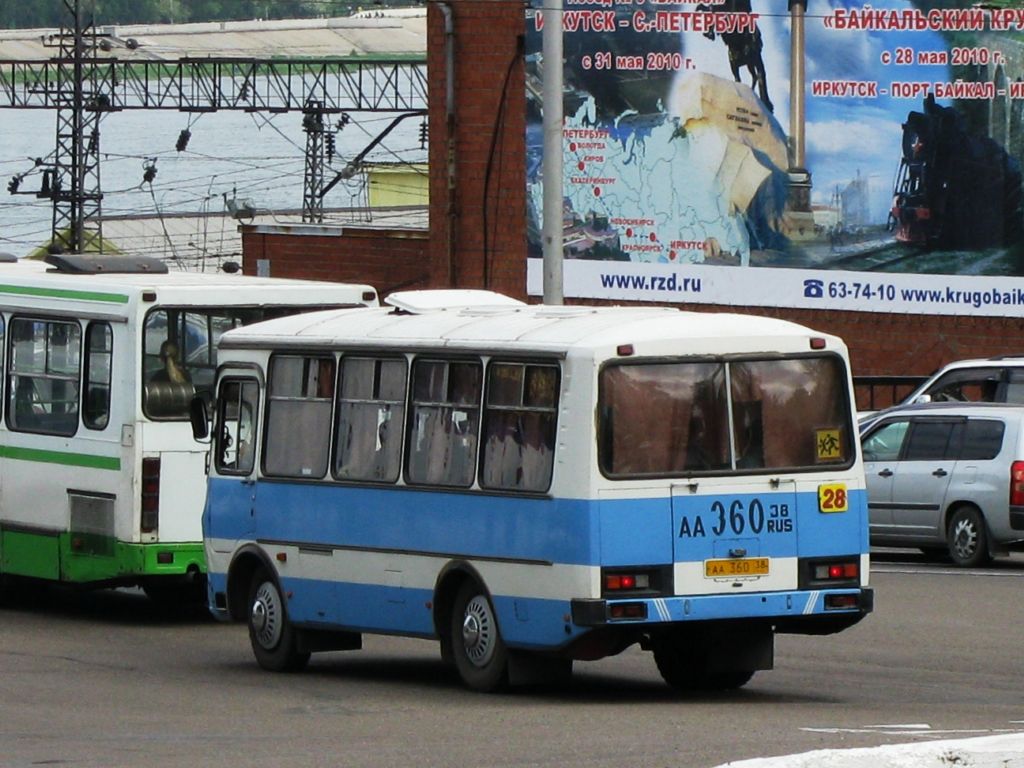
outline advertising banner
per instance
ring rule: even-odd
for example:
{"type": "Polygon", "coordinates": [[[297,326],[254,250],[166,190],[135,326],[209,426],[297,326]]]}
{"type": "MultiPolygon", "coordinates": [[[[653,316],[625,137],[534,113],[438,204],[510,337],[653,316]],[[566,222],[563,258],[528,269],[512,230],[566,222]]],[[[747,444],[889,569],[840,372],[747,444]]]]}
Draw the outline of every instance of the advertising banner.
{"type": "MultiPolygon", "coordinates": [[[[1011,0],[875,0],[870,4],[839,0],[563,0],[563,208],[564,294],[571,297],[937,314],[1024,315],[1024,232],[1021,161],[1024,151],[1024,9],[1011,0]]],[[[527,11],[527,77],[528,292],[542,294],[543,27],[548,20],[540,3],[527,11]]]]}

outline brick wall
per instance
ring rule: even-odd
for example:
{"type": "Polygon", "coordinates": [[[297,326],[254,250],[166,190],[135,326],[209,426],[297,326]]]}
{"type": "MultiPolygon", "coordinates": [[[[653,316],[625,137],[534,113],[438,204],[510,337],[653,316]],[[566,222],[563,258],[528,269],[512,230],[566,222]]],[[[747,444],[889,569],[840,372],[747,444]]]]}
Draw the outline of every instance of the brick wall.
{"type": "Polygon", "coordinates": [[[369,283],[383,295],[395,290],[431,287],[427,233],[421,231],[327,227],[273,227],[270,231],[258,226],[242,226],[242,239],[244,271],[248,274],[257,274],[262,262],[269,270],[270,276],[343,282],[369,283]]]}
{"type": "Polygon", "coordinates": [[[457,287],[483,287],[525,298],[526,205],[525,154],[525,83],[521,44],[525,22],[524,5],[500,0],[458,0],[445,5],[433,2],[428,5],[428,71],[430,83],[431,250],[436,284],[457,287]],[[454,64],[454,111],[447,104],[446,79],[449,44],[454,64]],[[448,9],[453,35],[447,35],[444,7],[448,9]]]}

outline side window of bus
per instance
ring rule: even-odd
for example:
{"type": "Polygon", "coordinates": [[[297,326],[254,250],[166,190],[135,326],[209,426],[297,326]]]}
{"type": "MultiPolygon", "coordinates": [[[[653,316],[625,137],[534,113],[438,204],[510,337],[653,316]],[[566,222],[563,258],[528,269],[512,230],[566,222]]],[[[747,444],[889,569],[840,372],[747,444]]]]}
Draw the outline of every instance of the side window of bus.
{"type": "Polygon", "coordinates": [[[85,393],[83,408],[83,422],[87,428],[99,430],[106,428],[109,422],[111,397],[112,345],[112,330],[108,322],[94,322],[89,324],[86,333],[86,370],[85,393]]]}
{"type": "Polygon", "coordinates": [[[477,441],[479,432],[482,368],[480,362],[416,359],[413,368],[411,421],[409,429],[407,480],[412,483],[461,487],[471,487],[475,474],[477,441]]]}
{"type": "Polygon", "coordinates": [[[268,475],[316,479],[323,478],[327,470],[330,445],[331,415],[334,397],[334,359],[327,357],[278,355],[271,358],[263,459],[263,472],[268,475]]]}
{"type": "Polygon", "coordinates": [[[72,435],[78,430],[79,392],[81,369],[81,327],[75,322],[19,318],[13,318],[10,324],[10,347],[9,354],[7,423],[12,430],[66,436],[72,435]]]}
{"type": "Polygon", "coordinates": [[[501,362],[492,362],[488,369],[480,478],[481,488],[543,492],[549,489],[552,473],[559,386],[559,370],[556,366],[501,362]]]}
{"type": "Polygon", "coordinates": [[[252,313],[232,308],[231,310],[225,309],[223,315],[215,314],[210,317],[209,322],[210,337],[209,342],[209,365],[208,374],[198,374],[197,387],[201,386],[207,375],[210,377],[210,384],[215,373],[217,364],[217,346],[222,335],[229,330],[240,327],[244,324],[242,318],[234,315],[247,315],[252,313]]]}
{"type": "Polygon", "coordinates": [[[157,309],[146,315],[143,345],[143,409],[148,417],[156,419],[188,419],[190,404],[195,392],[185,355],[199,346],[206,336],[202,329],[185,322],[185,314],[177,310],[157,309]]]}
{"type": "Polygon", "coordinates": [[[231,316],[231,309],[183,313],[183,320],[180,326],[179,335],[182,352],[182,360],[186,374],[198,393],[212,393],[216,370],[216,344],[222,334],[227,330],[241,324],[231,316]]]}
{"type": "Polygon", "coordinates": [[[252,379],[225,379],[221,384],[216,421],[216,444],[214,453],[216,469],[220,474],[250,475],[254,466],[259,390],[258,383],[252,379]]]}
{"type": "Polygon", "coordinates": [[[396,482],[401,468],[401,447],[404,430],[407,366],[405,359],[381,359],[346,355],[341,362],[336,436],[334,474],[337,479],[383,482],[396,482]]]}

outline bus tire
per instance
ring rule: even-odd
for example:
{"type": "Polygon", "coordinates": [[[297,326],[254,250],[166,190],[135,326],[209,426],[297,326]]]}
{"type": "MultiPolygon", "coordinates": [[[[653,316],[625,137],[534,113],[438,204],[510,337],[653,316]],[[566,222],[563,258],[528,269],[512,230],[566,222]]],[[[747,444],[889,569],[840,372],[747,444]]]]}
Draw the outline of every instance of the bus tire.
{"type": "Polygon", "coordinates": [[[253,575],[249,595],[249,611],[247,621],[251,645],[258,664],[264,669],[277,672],[292,672],[302,670],[309,661],[310,653],[297,651],[297,638],[295,630],[288,618],[285,602],[277,582],[266,568],[259,567],[253,575]]]}
{"type": "Polygon", "coordinates": [[[709,670],[706,659],[700,654],[694,654],[693,649],[668,643],[660,643],[653,651],[656,664],[660,674],[667,684],[680,691],[717,691],[737,689],[746,684],[754,675],[754,670],[734,669],[723,669],[709,670]]]}
{"type": "Polygon", "coordinates": [[[508,651],[501,636],[491,601],[483,589],[475,581],[467,581],[459,589],[454,600],[449,633],[454,664],[464,684],[472,690],[483,692],[498,690],[508,683],[508,651]]]}

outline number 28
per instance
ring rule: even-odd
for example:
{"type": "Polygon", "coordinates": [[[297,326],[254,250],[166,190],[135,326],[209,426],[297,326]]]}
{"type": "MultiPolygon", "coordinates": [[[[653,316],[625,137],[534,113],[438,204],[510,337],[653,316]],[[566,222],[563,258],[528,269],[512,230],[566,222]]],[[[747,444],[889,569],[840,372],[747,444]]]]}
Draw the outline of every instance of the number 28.
{"type": "Polygon", "coordinates": [[[821,512],[826,513],[843,512],[848,510],[848,504],[847,491],[844,484],[829,484],[819,486],[818,492],[819,502],[819,508],[821,512]]]}

